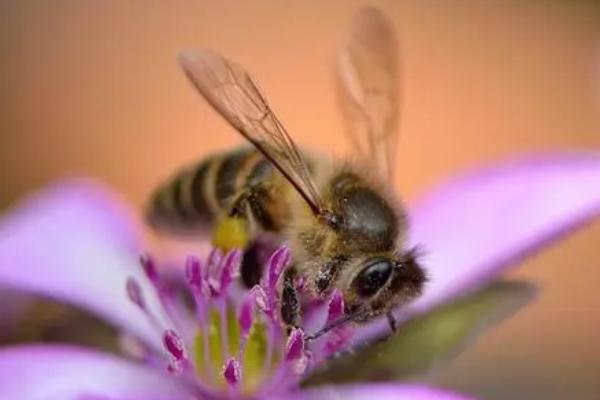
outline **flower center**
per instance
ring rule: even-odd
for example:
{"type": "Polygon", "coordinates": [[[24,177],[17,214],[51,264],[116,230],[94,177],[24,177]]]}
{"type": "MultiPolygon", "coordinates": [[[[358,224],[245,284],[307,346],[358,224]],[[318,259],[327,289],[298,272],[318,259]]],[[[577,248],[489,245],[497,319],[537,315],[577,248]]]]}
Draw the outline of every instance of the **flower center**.
{"type": "MultiPolygon", "coordinates": [[[[213,250],[205,263],[194,257],[188,257],[185,268],[185,283],[188,290],[174,290],[173,286],[159,277],[154,261],[148,257],[142,257],[142,265],[146,275],[156,290],[162,306],[170,318],[171,327],[163,327],[147,305],[139,284],[131,277],[127,282],[127,292],[132,302],[142,310],[153,325],[161,332],[164,347],[169,356],[167,369],[192,383],[202,397],[217,398],[271,394],[289,389],[298,384],[307,371],[319,362],[346,347],[353,330],[349,325],[337,327],[315,341],[307,342],[303,327],[286,327],[280,319],[280,279],[290,260],[289,249],[282,247],[273,253],[265,267],[262,282],[249,290],[243,289],[237,279],[242,253],[235,250],[223,256],[218,250],[213,250]],[[194,307],[190,307],[190,297],[194,307]]],[[[343,316],[344,306],[341,294],[335,291],[327,303],[313,301],[304,306],[305,322],[312,318],[313,322],[325,320],[325,325],[343,316]]],[[[297,282],[297,290],[302,291],[302,282],[297,282]]]]}

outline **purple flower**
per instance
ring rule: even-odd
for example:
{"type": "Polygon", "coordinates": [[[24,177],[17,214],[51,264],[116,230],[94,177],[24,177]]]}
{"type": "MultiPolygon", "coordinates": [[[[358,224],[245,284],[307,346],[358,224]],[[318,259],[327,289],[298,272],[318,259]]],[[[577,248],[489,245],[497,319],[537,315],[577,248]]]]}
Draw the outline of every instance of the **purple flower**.
{"type": "Polygon", "coordinates": [[[66,345],[22,345],[0,349],[0,398],[39,399],[187,399],[222,398],[305,399],[336,398],[453,399],[459,396],[413,384],[357,382],[409,376],[465,345],[473,333],[519,309],[532,297],[532,287],[515,283],[489,284],[505,269],[592,219],[600,212],[600,154],[575,154],[528,160],[488,168],[455,179],[433,191],[411,208],[411,245],[420,245],[429,281],[421,298],[396,312],[400,332],[383,341],[376,340],[388,335],[387,322],[378,320],[362,326],[343,325],[312,342],[306,337],[343,313],[343,298],[335,291],[326,303],[307,306],[303,326],[284,333],[278,320],[278,279],[291,257],[284,246],[271,255],[262,283],[249,291],[242,290],[236,279],[241,253],[222,254],[215,250],[206,258],[189,257],[181,266],[176,285],[152,257],[139,257],[143,248],[126,209],[104,189],[88,182],[72,182],[55,186],[30,199],[0,220],[0,286],[59,299],[98,314],[118,327],[129,339],[124,358],[66,345]],[[350,380],[352,384],[334,385],[330,382],[350,380]]]}

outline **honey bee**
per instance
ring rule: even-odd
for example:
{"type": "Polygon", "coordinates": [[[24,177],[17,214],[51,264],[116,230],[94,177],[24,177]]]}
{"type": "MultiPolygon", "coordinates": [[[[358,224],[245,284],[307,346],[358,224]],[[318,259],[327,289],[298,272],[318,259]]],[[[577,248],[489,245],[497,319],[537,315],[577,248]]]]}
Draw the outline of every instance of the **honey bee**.
{"type": "MultiPolygon", "coordinates": [[[[149,213],[153,225],[162,228],[213,227],[213,244],[224,249],[238,247],[246,249],[246,257],[256,252],[255,245],[262,236],[271,234],[290,246],[294,262],[284,273],[282,281],[281,319],[289,328],[300,323],[300,301],[295,282],[298,277],[304,277],[309,292],[318,298],[325,298],[336,288],[342,292],[345,303],[344,316],[314,337],[339,324],[347,322],[363,323],[386,313],[392,331],[396,326],[391,310],[419,296],[425,281],[425,274],[412,249],[406,249],[404,243],[407,226],[406,214],[390,187],[392,182],[399,106],[397,44],[392,24],[379,10],[367,8],[360,11],[353,21],[348,41],[340,53],[336,67],[337,84],[348,135],[359,156],[357,160],[330,161],[301,151],[267,102],[254,80],[241,66],[210,51],[202,50],[187,52],[179,58],[187,76],[198,91],[215,110],[253,146],[206,158],[197,165],[183,170],[155,193],[149,213]]],[[[242,269],[243,280],[251,287],[260,277],[260,271],[244,262],[242,269]]]]}

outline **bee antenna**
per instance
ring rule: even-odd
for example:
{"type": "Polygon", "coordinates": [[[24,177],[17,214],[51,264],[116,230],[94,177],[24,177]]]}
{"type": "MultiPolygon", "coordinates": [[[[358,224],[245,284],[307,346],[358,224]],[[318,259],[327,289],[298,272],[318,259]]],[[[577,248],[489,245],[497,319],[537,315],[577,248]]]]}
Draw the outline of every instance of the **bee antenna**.
{"type": "Polygon", "coordinates": [[[333,321],[320,330],[306,337],[306,341],[310,342],[317,339],[331,330],[348,322],[351,321],[356,313],[347,314],[333,321]]]}

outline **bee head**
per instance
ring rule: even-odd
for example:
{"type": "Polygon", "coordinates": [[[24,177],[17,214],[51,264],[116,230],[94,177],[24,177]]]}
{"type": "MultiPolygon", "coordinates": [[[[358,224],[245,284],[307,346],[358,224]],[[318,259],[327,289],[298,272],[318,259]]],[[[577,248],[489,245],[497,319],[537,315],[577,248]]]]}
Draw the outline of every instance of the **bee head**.
{"type": "Polygon", "coordinates": [[[394,307],[405,303],[419,296],[426,278],[423,270],[417,262],[412,250],[398,257],[394,254],[369,257],[361,261],[358,271],[350,283],[352,295],[347,298],[346,313],[354,313],[357,315],[353,319],[357,321],[366,320],[384,313],[394,307]]]}

